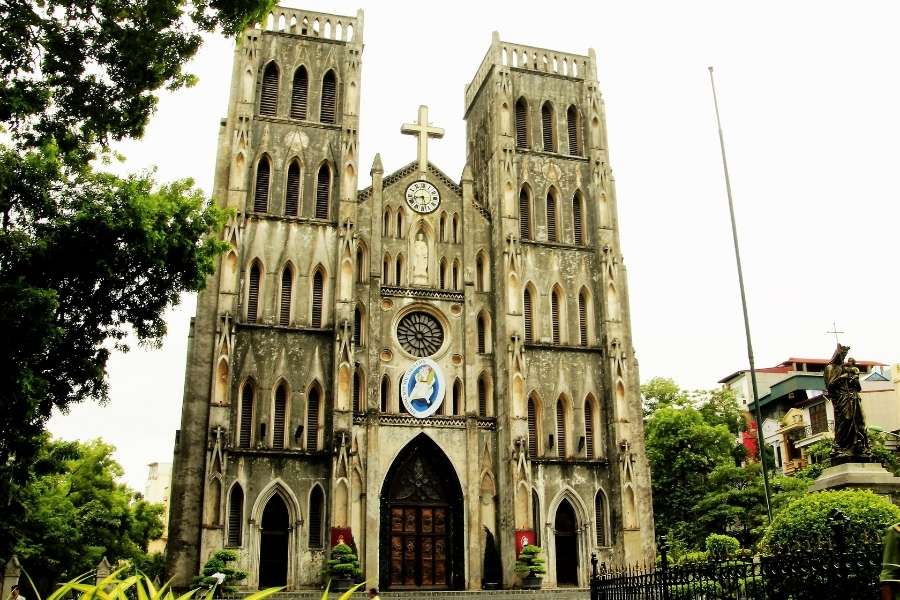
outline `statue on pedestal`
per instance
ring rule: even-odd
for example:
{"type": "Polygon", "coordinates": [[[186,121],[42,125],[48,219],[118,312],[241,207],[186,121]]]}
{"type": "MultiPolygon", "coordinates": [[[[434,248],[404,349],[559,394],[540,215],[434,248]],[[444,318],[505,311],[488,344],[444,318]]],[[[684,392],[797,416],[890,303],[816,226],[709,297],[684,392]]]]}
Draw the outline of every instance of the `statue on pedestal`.
{"type": "Polygon", "coordinates": [[[424,285],[428,283],[428,246],[423,233],[419,232],[416,236],[413,246],[413,283],[417,285],[424,285]]]}
{"type": "Polygon", "coordinates": [[[826,396],[831,400],[834,411],[834,448],[832,452],[832,463],[835,464],[835,459],[840,462],[866,462],[871,456],[865,422],[859,394],[861,387],[859,379],[860,371],[853,358],[845,359],[850,347],[838,345],[829,363],[825,368],[824,379],[826,386],[826,396]]]}

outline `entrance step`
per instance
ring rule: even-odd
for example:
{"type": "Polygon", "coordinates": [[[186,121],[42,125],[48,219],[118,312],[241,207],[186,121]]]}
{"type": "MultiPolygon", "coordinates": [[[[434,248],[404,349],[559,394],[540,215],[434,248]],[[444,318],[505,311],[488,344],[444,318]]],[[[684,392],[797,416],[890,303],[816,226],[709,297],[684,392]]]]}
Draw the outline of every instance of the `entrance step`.
{"type": "MultiPolygon", "coordinates": [[[[589,588],[565,587],[534,590],[506,589],[502,590],[456,591],[410,591],[394,592],[386,591],[379,594],[381,600],[480,600],[488,597],[492,600],[585,600],[590,597],[589,588]]],[[[310,590],[283,592],[268,597],[272,600],[321,600],[322,591],[310,590]]],[[[362,589],[352,596],[353,600],[363,600],[366,596],[362,589]]],[[[329,596],[330,600],[336,600],[343,592],[331,592],[329,596]]],[[[244,595],[240,594],[232,597],[238,600],[244,595]]]]}

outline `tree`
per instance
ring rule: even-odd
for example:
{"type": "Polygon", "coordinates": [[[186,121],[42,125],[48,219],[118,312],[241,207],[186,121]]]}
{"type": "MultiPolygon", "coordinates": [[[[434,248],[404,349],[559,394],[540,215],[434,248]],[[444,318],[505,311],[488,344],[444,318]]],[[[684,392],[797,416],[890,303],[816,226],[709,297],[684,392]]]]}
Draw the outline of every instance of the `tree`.
{"type": "MultiPolygon", "coordinates": [[[[16,1],[6,3],[0,17],[5,35],[0,43],[0,127],[5,134],[0,146],[0,340],[0,442],[0,507],[10,503],[13,484],[25,482],[40,445],[43,428],[54,407],[63,410],[75,402],[107,399],[106,364],[112,348],[126,351],[125,336],[131,330],[142,343],[157,344],[166,332],[162,314],[184,292],[201,290],[224,244],[212,236],[221,226],[225,216],[186,180],[159,186],[150,172],[121,178],[94,169],[111,158],[110,143],[141,135],[156,105],[158,90],[183,88],[195,79],[182,68],[200,46],[202,33],[219,29],[232,36],[270,10],[273,0],[159,0],[149,4],[115,0],[99,3],[66,0],[16,1]]],[[[0,556],[7,555],[12,540],[0,537],[0,556]]]]}
{"type": "Polygon", "coordinates": [[[4,534],[13,541],[13,549],[42,591],[51,590],[54,584],[92,570],[105,555],[112,564],[121,559],[134,561],[142,566],[153,565],[154,559],[146,554],[148,542],[162,534],[162,506],[148,503],[117,480],[123,473],[121,466],[112,459],[113,447],[98,440],[86,443],[55,441],[43,436],[43,443],[37,454],[40,466],[32,471],[28,484],[16,486],[7,516],[0,524],[4,534]]]}
{"type": "Polygon", "coordinates": [[[648,416],[660,408],[671,406],[686,406],[690,404],[690,397],[688,393],[678,387],[674,380],[669,378],[655,377],[640,386],[641,396],[642,394],[644,417],[648,416]]]}
{"type": "Polygon", "coordinates": [[[692,407],[676,408],[671,405],[656,409],[647,420],[645,428],[646,449],[651,471],[654,512],[657,528],[696,547],[700,544],[705,536],[704,531],[698,524],[697,504],[706,492],[710,475],[719,467],[732,464],[732,449],[736,442],[725,425],[711,425],[705,421],[701,413],[692,407]]]}
{"type": "Polygon", "coordinates": [[[233,593],[237,591],[237,585],[246,578],[247,573],[236,569],[229,565],[239,559],[237,553],[228,549],[222,549],[215,552],[211,558],[207,561],[202,570],[200,576],[194,577],[191,587],[202,587],[210,589],[218,586],[219,592],[233,593]],[[214,575],[222,574],[218,577],[224,576],[220,583],[214,575]]]}

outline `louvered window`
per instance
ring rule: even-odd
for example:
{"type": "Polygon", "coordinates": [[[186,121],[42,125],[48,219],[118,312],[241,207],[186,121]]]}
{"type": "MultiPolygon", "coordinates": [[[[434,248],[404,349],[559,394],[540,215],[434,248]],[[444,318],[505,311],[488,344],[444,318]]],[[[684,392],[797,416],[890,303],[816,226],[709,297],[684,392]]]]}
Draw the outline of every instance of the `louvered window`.
{"type": "Polygon", "coordinates": [[[260,114],[267,116],[275,116],[277,112],[279,80],[279,72],[278,68],[274,62],[270,62],[264,70],[260,102],[260,114]]]}
{"type": "Polygon", "coordinates": [[[242,531],[243,513],[244,495],[240,485],[234,485],[231,491],[229,499],[228,529],[227,536],[227,544],[230,546],[240,546],[242,543],[242,531]]]}
{"type": "Polygon", "coordinates": [[[319,416],[320,394],[318,388],[314,387],[309,391],[307,402],[307,429],[306,450],[315,450],[318,448],[319,426],[319,416]]]}
{"type": "Polygon", "coordinates": [[[561,340],[560,331],[560,323],[559,319],[560,315],[559,306],[559,294],[554,290],[551,294],[551,316],[552,338],[552,342],[555,344],[560,344],[561,340]]]}
{"type": "Polygon", "coordinates": [[[576,194],[573,198],[573,220],[574,242],[577,245],[583,245],[584,243],[583,228],[582,203],[580,195],[576,194]]]}
{"type": "Polygon", "coordinates": [[[246,382],[242,390],[241,403],[239,439],[239,447],[244,448],[250,448],[253,425],[253,409],[254,391],[253,386],[250,382],[246,382]]]}
{"type": "Polygon", "coordinates": [[[585,427],[586,453],[586,457],[590,459],[594,458],[594,431],[593,410],[593,406],[590,398],[588,398],[585,403],[584,411],[585,427]]]}
{"type": "Polygon", "coordinates": [[[480,416],[487,416],[487,408],[488,400],[487,396],[488,392],[486,383],[484,377],[479,377],[477,386],[479,413],[480,416]]]}
{"type": "Polygon", "coordinates": [[[249,276],[249,283],[247,307],[247,323],[256,323],[258,318],[258,309],[260,285],[260,269],[258,263],[254,263],[251,268],[249,276]]]}
{"type": "Polygon", "coordinates": [[[311,326],[318,328],[322,327],[323,299],[323,276],[321,270],[317,270],[314,275],[313,281],[312,298],[312,303],[311,326]]]}
{"type": "Polygon", "coordinates": [[[523,188],[520,193],[519,202],[519,207],[520,213],[519,217],[520,233],[520,238],[523,240],[527,240],[531,239],[531,225],[530,202],[529,196],[526,190],[523,188]]]}
{"type": "Polygon", "coordinates": [[[308,544],[310,548],[323,548],[324,500],[322,489],[318,486],[314,486],[313,490],[310,496],[309,517],[309,542],[308,544]]]}
{"type": "Polygon", "coordinates": [[[439,278],[439,285],[440,289],[446,289],[446,285],[447,267],[446,262],[442,260],[440,267],[439,278]]]}
{"type": "Polygon", "coordinates": [[[388,409],[389,393],[390,384],[388,376],[383,376],[381,383],[381,391],[380,406],[381,412],[387,412],[388,409]]]}
{"type": "Polygon", "coordinates": [[[454,384],[453,393],[453,397],[452,414],[461,414],[462,412],[461,408],[462,398],[462,385],[460,381],[456,380],[454,384]]]}
{"type": "Polygon", "coordinates": [[[282,326],[288,326],[290,323],[291,301],[292,295],[292,284],[293,278],[291,268],[285,267],[282,273],[281,284],[281,292],[279,312],[279,324],[282,326]]]}
{"type": "Polygon", "coordinates": [[[585,293],[579,294],[579,331],[580,345],[584,346],[588,345],[587,311],[587,310],[585,293]]]}
{"type": "Polygon", "coordinates": [[[257,169],[255,190],[254,195],[254,203],[253,210],[256,212],[267,212],[270,178],[270,165],[267,157],[262,157],[259,162],[257,169]]]}
{"type": "Polygon", "coordinates": [[[595,497],[595,506],[596,538],[598,546],[606,546],[607,544],[606,538],[605,505],[602,492],[598,491],[595,497]]]}
{"type": "Polygon", "coordinates": [[[285,386],[281,384],[276,391],[274,407],[273,429],[272,442],[273,448],[278,449],[283,449],[285,444],[285,435],[286,413],[287,397],[285,386]]]}
{"type": "Polygon", "coordinates": [[[516,146],[520,148],[529,148],[528,137],[528,130],[527,126],[528,122],[528,112],[527,105],[523,99],[519,99],[516,104],[515,109],[516,141],[516,146]]]}
{"type": "Polygon", "coordinates": [[[290,117],[294,119],[306,120],[307,116],[308,83],[308,74],[305,67],[301,66],[295,72],[293,80],[290,117]]]}
{"type": "Polygon", "coordinates": [[[543,150],[549,152],[555,152],[553,129],[553,110],[549,103],[545,103],[541,109],[542,132],[543,150]]]}
{"type": "Polygon", "coordinates": [[[325,75],[322,81],[322,90],[320,120],[324,123],[335,123],[336,107],[336,78],[334,72],[329,70],[325,75]]]}
{"type": "Polygon", "coordinates": [[[300,199],[300,165],[295,161],[289,165],[285,191],[285,206],[284,208],[285,216],[294,217],[298,216],[298,212],[300,199]]]}
{"type": "Polygon", "coordinates": [[[569,149],[569,154],[579,156],[582,154],[578,143],[578,122],[577,111],[574,106],[570,106],[567,112],[567,125],[569,149]]]}
{"type": "Polygon", "coordinates": [[[532,343],[534,340],[533,325],[533,318],[532,295],[530,290],[526,288],[524,292],[523,300],[524,334],[526,343],[532,343]]]}
{"type": "Polygon", "coordinates": [[[557,433],[557,444],[558,456],[564,459],[567,455],[567,443],[566,434],[567,436],[565,417],[565,408],[561,399],[557,402],[556,411],[557,433]]]}
{"type": "Polygon", "coordinates": [[[486,351],[486,330],[485,321],[483,317],[479,316],[477,320],[477,349],[478,353],[484,354],[486,351]]]}
{"type": "Polygon", "coordinates": [[[537,447],[538,441],[537,434],[537,413],[534,399],[529,397],[527,408],[528,442],[528,450],[530,458],[537,458],[537,447]]]}
{"type": "Polygon", "coordinates": [[[361,344],[362,326],[362,315],[358,306],[354,310],[353,333],[353,343],[357,346],[361,344]]]}
{"type": "Polygon", "coordinates": [[[323,163],[318,172],[316,190],[316,195],[315,218],[320,219],[328,219],[329,215],[329,204],[331,189],[331,173],[328,165],[323,163]]]}
{"type": "Polygon", "coordinates": [[[554,242],[558,241],[557,226],[557,214],[556,197],[553,192],[548,192],[546,200],[547,237],[549,241],[554,242]]]}
{"type": "Polygon", "coordinates": [[[358,369],[354,373],[353,378],[352,401],[352,408],[354,413],[359,413],[362,404],[360,396],[362,392],[361,381],[360,375],[358,369]]]}

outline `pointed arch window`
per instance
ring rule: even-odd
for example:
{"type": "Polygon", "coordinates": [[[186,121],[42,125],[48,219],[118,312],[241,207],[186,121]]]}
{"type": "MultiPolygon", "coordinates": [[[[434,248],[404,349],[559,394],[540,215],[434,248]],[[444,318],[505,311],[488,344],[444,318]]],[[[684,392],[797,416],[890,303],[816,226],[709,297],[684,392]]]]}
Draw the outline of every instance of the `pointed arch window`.
{"type": "Polygon", "coordinates": [[[354,310],[353,331],[353,344],[357,346],[362,346],[363,318],[362,312],[359,306],[356,306],[354,310]]]}
{"type": "Polygon", "coordinates": [[[461,380],[456,379],[453,386],[452,407],[452,414],[457,415],[463,413],[462,406],[463,390],[461,380]]]}
{"type": "Polygon", "coordinates": [[[523,296],[524,335],[526,343],[534,343],[533,316],[533,302],[531,290],[526,287],[523,296]]]}
{"type": "Polygon", "coordinates": [[[259,161],[257,168],[253,210],[256,212],[266,212],[268,207],[268,201],[270,181],[270,163],[267,156],[263,156],[259,161]]]}
{"type": "Polygon", "coordinates": [[[354,370],[352,390],[352,409],[354,413],[361,413],[361,407],[364,406],[364,391],[361,379],[360,367],[357,363],[356,369],[354,370]]]}
{"type": "Polygon", "coordinates": [[[536,458],[538,455],[538,435],[537,420],[538,416],[536,402],[533,397],[529,397],[527,407],[528,442],[528,452],[530,458],[536,458]]]}
{"type": "Polygon", "coordinates": [[[290,325],[291,308],[293,273],[289,265],[284,267],[282,272],[280,293],[279,316],[279,325],[286,326],[290,325]]]}
{"type": "Polygon", "coordinates": [[[362,243],[357,247],[356,256],[356,263],[357,283],[365,283],[367,275],[366,270],[366,251],[362,243]]]}
{"type": "Polygon", "coordinates": [[[537,493],[533,488],[531,493],[532,497],[532,522],[535,534],[535,545],[541,546],[541,520],[540,501],[537,493]]]}
{"type": "Polygon", "coordinates": [[[452,242],[455,244],[459,243],[459,222],[458,215],[454,214],[452,218],[452,242]]]}
{"type": "Polygon", "coordinates": [[[320,117],[321,122],[332,124],[336,122],[336,95],[337,91],[336,78],[335,74],[333,70],[329,70],[324,76],[322,82],[322,91],[320,117]]]}
{"type": "Polygon", "coordinates": [[[309,538],[308,547],[318,549],[323,547],[324,543],[323,537],[325,512],[324,507],[324,495],[321,488],[317,485],[315,485],[310,495],[309,518],[309,538]]]}
{"type": "Polygon", "coordinates": [[[390,237],[390,229],[392,214],[390,208],[386,208],[384,212],[382,233],[383,237],[388,238],[390,237]]]}
{"type": "Polygon", "coordinates": [[[487,345],[486,341],[487,333],[486,329],[487,327],[485,318],[483,314],[480,314],[477,319],[477,349],[478,353],[483,354],[487,352],[487,345]]]}
{"type": "Polygon", "coordinates": [[[402,285],[403,281],[403,268],[404,264],[403,255],[401,254],[397,256],[395,267],[395,285],[402,285]]]}
{"type": "Polygon", "coordinates": [[[440,242],[447,242],[446,229],[447,217],[446,213],[442,213],[439,220],[439,238],[440,242]]]}
{"type": "Polygon", "coordinates": [[[579,342],[581,346],[588,346],[588,318],[587,295],[584,289],[579,295],[578,303],[579,321],[579,342]]]}
{"type": "Polygon", "coordinates": [[[553,107],[549,102],[545,102],[541,108],[542,138],[543,146],[543,150],[547,152],[556,152],[555,141],[555,134],[554,127],[555,123],[553,107]]]}
{"type": "Polygon", "coordinates": [[[519,196],[519,228],[520,238],[523,240],[527,240],[531,239],[531,222],[530,199],[528,191],[523,186],[519,196]]]}
{"type": "Polygon", "coordinates": [[[404,223],[404,212],[402,208],[397,210],[396,235],[397,239],[402,239],[403,235],[404,223]]]}
{"type": "Polygon", "coordinates": [[[390,268],[392,263],[391,258],[389,254],[385,254],[383,259],[382,280],[382,285],[387,285],[391,282],[389,281],[390,275],[390,268]]]}
{"type": "Polygon", "coordinates": [[[556,195],[555,191],[551,189],[548,193],[546,199],[546,210],[547,238],[549,242],[558,242],[557,215],[557,208],[556,195]]]}
{"type": "Polygon", "coordinates": [[[478,405],[479,416],[485,417],[488,416],[489,398],[490,391],[486,376],[483,374],[479,376],[477,383],[478,405]]]}
{"type": "Polygon", "coordinates": [[[329,206],[331,190],[331,171],[327,163],[323,163],[319,169],[317,176],[316,193],[315,219],[329,219],[329,206]]]}
{"type": "Polygon", "coordinates": [[[521,148],[529,149],[528,134],[528,109],[527,104],[524,98],[519,98],[515,106],[516,147],[521,148]]]}
{"type": "Polygon", "coordinates": [[[287,393],[285,384],[280,384],[276,391],[274,405],[273,426],[272,447],[275,449],[283,449],[285,445],[285,433],[287,400],[287,393]]]}
{"type": "Polygon", "coordinates": [[[479,253],[476,259],[476,291],[480,292],[485,291],[484,277],[485,275],[485,260],[483,254],[479,253]]]}
{"type": "Polygon", "coordinates": [[[564,404],[564,400],[561,396],[557,401],[556,410],[557,444],[558,457],[565,458],[567,455],[567,438],[566,415],[566,409],[564,404]]]}
{"type": "Polygon", "coordinates": [[[456,290],[460,290],[459,280],[459,276],[460,266],[458,260],[454,260],[452,267],[452,289],[456,290]]]}
{"type": "Polygon", "coordinates": [[[251,267],[249,275],[247,309],[247,323],[256,323],[258,319],[259,298],[261,274],[258,262],[254,262],[251,267]]]}
{"type": "Polygon", "coordinates": [[[307,429],[306,450],[317,450],[319,439],[319,421],[320,403],[321,401],[319,388],[314,386],[309,391],[307,399],[307,429]]]}
{"type": "Polygon", "coordinates": [[[557,345],[561,343],[560,316],[560,301],[558,289],[554,289],[551,293],[551,319],[552,343],[557,345]]]}
{"type": "Polygon", "coordinates": [[[252,441],[253,419],[253,407],[255,391],[252,381],[248,381],[244,384],[241,396],[240,417],[239,436],[238,445],[242,448],[250,448],[252,441]]]}
{"type": "Polygon", "coordinates": [[[300,201],[300,183],[301,179],[299,163],[296,160],[291,162],[288,172],[285,189],[285,197],[284,212],[285,216],[294,217],[298,216],[299,205],[300,201]]]}
{"type": "Polygon", "coordinates": [[[593,400],[591,396],[588,396],[585,401],[584,411],[585,429],[585,442],[586,456],[589,460],[595,458],[594,441],[594,411],[593,400]]]}
{"type": "Polygon", "coordinates": [[[242,542],[242,532],[243,514],[244,496],[242,488],[239,484],[234,484],[229,495],[228,512],[228,518],[227,545],[234,547],[241,546],[242,542]]]}
{"type": "Polygon", "coordinates": [[[290,116],[294,119],[305,120],[307,117],[307,109],[309,81],[307,71],[305,67],[301,65],[295,72],[293,79],[290,116]]]}
{"type": "Polygon", "coordinates": [[[384,375],[381,380],[380,397],[380,408],[381,412],[388,412],[389,401],[390,395],[390,380],[388,376],[384,375]]]}
{"type": "Polygon", "coordinates": [[[261,115],[270,116],[275,116],[277,112],[279,80],[279,70],[274,61],[268,64],[264,70],[260,100],[260,107],[259,111],[261,115]]]}
{"type": "Polygon", "coordinates": [[[439,273],[439,285],[440,289],[446,289],[447,277],[447,264],[446,259],[442,258],[440,262],[439,273]]]}
{"type": "Polygon", "coordinates": [[[583,222],[583,204],[580,192],[576,192],[572,201],[573,227],[574,243],[577,245],[584,245],[585,241],[583,222]]]}
{"type": "Polygon", "coordinates": [[[321,269],[317,269],[313,277],[312,296],[311,327],[321,328],[323,325],[323,307],[324,277],[321,269]]]}
{"type": "Polygon", "coordinates": [[[579,127],[577,110],[573,104],[567,111],[567,127],[569,151],[570,155],[580,156],[582,155],[579,143],[579,127]]]}
{"type": "Polygon", "coordinates": [[[594,506],[595,512],[596,540],[598,546],[607,546],[606,522],[605,515],[606,511],[604,497],[602,491],[598,490],[595,496],[594,506]]]}

